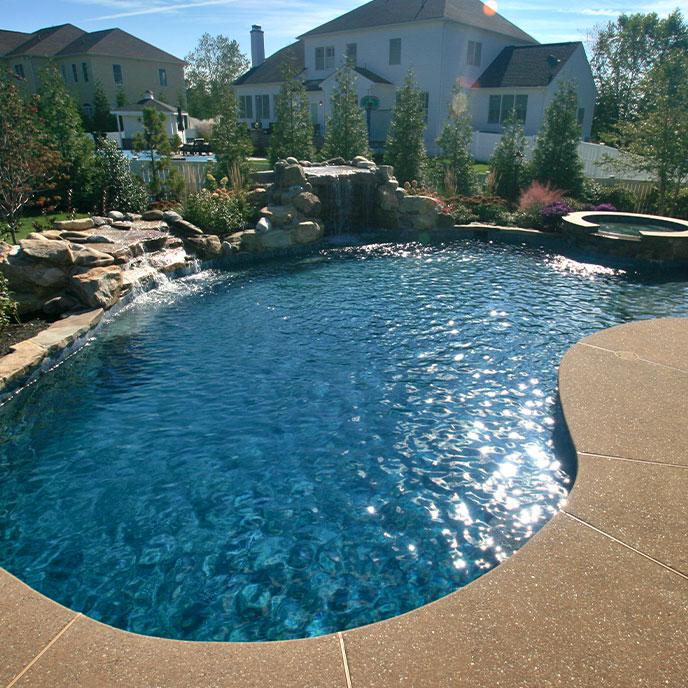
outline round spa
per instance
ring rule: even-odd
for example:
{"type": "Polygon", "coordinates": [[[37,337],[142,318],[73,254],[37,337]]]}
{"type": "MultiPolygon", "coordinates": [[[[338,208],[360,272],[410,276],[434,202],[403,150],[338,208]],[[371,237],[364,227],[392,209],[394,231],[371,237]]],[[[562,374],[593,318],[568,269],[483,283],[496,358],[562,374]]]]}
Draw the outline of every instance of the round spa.
{"type": "Polygon", "coordinates": [[[638,237],[648,236],[653,237],[660,236],[664,234],[671,238],[688,237],[688,221],[659,216],[630,213],[589,211],[571,213],[563,218],[565,225],[572,229],[592,233],[638,237]]]}

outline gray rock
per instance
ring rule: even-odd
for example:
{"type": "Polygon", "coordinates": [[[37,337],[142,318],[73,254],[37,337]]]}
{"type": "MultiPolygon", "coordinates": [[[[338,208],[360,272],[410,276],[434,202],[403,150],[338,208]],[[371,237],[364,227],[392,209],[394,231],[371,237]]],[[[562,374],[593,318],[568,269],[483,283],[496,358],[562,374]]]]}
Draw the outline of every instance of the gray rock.
{"type": "Polygon", "coordinates": [[[109,254],[101,252],[89,247],[82,245],[78,245],[74,247],[75,265],[82,267],[92,268],[109,266],[115,263],[114,257],[109,254]]]}
{"type": "Polygon", "coordinates": [[[71,279],[70,288],[82,303],[92,308],[110,308],[120,299],[123,283],[122,270],[116,266],[108,266],[106,267],[97,267],[80,274],[73,275],[71,279]]]}
{"type": "Polygon", "coordinates": [[[187,237],[184,242],[187,249],[195,253],[205,259],[211,259],[219,257],[222,253],[222,243],[218,236],[212,235],[205,235],[203,236],[197,236],[187,237]]]}
{"type": "Polygon", "coordinates": [[[165,211],[163,214],[163,220],[168,223],[173,224],[182,220],[182,216],[178,213],[174,211],[165,211]]]}
{"type": "Polygon", "coordinates": [[[227,256],[232,255],[238,252],[239,247],[236,243],[228,241],[223,241],[221,245],[222,247],[222,255],[227,256]]]}
{"type": "Polygon", "coordinates": [[[294,197],[293,202],[294,207],[300,212],[307,217],[319,217],[322,207],[321,201],[315,194],[307,192],[303,192],[294,197]]]}
{"type": "Polygon", "coordinates": [[[78,303],[74,298],[66,295],[60,295],[49,300],[44,303],[42,309],[45,314],[50,315],[59,315],[77,307],[78,303]]]}
{"type": "Polygon", "coordinates": [[[79,231],[93,228],[94,224],[92,218],[88,218],[58,221],[54,222],[54,228],[58,230],[74,230],[79,231]]]}
{"type": "Polygon", "coordinates": [[[255,228],[257,233],[262,233],[269,232],[272,228],[272,224],[271,220],[267,217],[262,217],[257,223],[255,228]]]}
{"type": "Polygon", "coordinates": [[[113,229],[124,231],[128,231],[132,229],[132,223],[128,221],[113,221],[112,225],[111,225],[113,229]]]}
{"type": "Polygon", "coordinates": [[[97,234],[91,234],[88,238],[85,243],[110,244],[115,244],[116,242],[108,236],[97,234]]]}
{"type": "Polygon", "coordinates": [[[305,244],[312,243],[321,239],[324,233],[323,227],[318,222],[310,221],[299,223],[292,231],[292,237],[294,242],[300,244],[305,244]]]}
{"type": "Polygon", "coordinates": [[[141,217],[145,221],[164,221],[164,215],[163,211],[155,209],[151,209],[153,210],[148,210],[143,213],[141,217]]]}
{"type": "Polygon", "coordinates": [[[277,176],[277,182],[281,188],[288,188],[292,186],[302,186],[307,182],[303,168],[297,164],[290,164],[279,172],[277,176]]]}
{"type": "Polygon", "coordinates": [[[40,239],[40,240],[25,239],[19,242],[23,254],[33,259],[41,261],[46,261],[57,266],[64,267],[71,266],[74,262],[74,258],[69,243],[64,241],[40,239]]]}
{"type": "Polygon", "coordinates": [[[110,219],[105,217],[95,216],[91,218],[93,222],[93,226],[97,228],[105,226],[110,224],[110,219]]]}
{"type": "Polygon", "coordinates": [[[204,232],[198,227],[187,221],[181,219],[173,224],[171,232],[182,237],[204,236],[204,232]]]}
{"type": "Polygon", "coordinates": [[[141,214],[133,213],[126,213],[125,216],[125,220],[132,222],[136,222],[141,220],[142,219],[142,215],[141,214]]]}
{"type": "Polygon", "coordinates": [[[295,212],[294,208],[290,206],[271,206],[261,209],[260,213],[264,218],[269,218],[273,226],[281,226],[289,224],[293,220],[295,212]]]}
{"type": "Polygon", "coordinates": [[[299,161],[294,157],[289,157],[284,161],[288,164],[286,165],[298,165],[299,163],[299,161]]]}
{"type": "Polygon", "coordinates": [[[378,176],[381,182],[387,182],[391,181],[394,177],[394,168],[389,165],[380,165],[378,168],[378,176]]]}
{"type": "Polygon", "coordinates": [[[292,240],[290,232],[280,229],[275,229],[262,235],[261,236],[261,242],[264,249],[274,249],[287,248],[292,244],[292,240]]]}
{"type": "Polygon", "coordinates": [[[11,291],[29,294],[39,293],[43,295],[48,296],[57,291],[61,291],[68,284],[68,276],[65,270],[46,261],[36,261],[22,255],[10,255],[8,260],[0,262],[0,272],[7,278],[11,291]]]}
{"type": "Polygon", "coordinates": [[[70,231],[62,231],[61,234],[61,239],[74,243],[85,243],[90,239],[91,234],[86,232],[70,231]]]}
{"type": "Polygon", "coordinates": [[[343,166],[347,164],[345,160],[341,157],[336,157],[326,161],[326,165],[331,166],[343,166]]]}
{"type": "Polygon", "coordinates": [[[117,221],[121,221],[125,219],[125,215],[122,213],[118,211],[110,211],[107,215],[107,216],[110,220],[117,221]]]}

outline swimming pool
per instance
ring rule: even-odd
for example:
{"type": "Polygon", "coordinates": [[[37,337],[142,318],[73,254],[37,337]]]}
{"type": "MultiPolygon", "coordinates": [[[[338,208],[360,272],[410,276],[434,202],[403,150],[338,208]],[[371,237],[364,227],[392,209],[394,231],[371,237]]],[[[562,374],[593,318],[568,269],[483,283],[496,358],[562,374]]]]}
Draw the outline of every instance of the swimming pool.
{"type": "Polygon", "coordinates": [[[273,640],[317,635],[380,620],[422,605],[470,582],[513,553],[557,511],[571,484],[565,457],[555,450],[556,365],[567,348],[587,333],[644,316],[688,315],[688,283],[685,275],[640,275],[577,262],[542,250],[467,241],[444,246],[384,245],[323,250],[322,254],[227,272],[210,271],[166,285],[119,312],[84,349],[0,409],[0,561],[11,572],[57,601],[115,626],[142,633],[194,640],[273,640]]]}

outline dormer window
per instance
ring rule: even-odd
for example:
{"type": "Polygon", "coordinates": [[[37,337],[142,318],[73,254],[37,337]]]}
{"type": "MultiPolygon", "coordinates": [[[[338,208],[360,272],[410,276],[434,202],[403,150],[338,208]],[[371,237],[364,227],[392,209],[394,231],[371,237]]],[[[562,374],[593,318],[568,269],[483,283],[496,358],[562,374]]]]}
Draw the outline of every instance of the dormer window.
{"type": "Polygon", "coordinates": [[[334,46],[328,46],[326,47],[319,47],[315,49],[315,67],[316,71],[323,71],[327,69],[333,69],[335,65],[335,50],[334,46]]]}
{"type": "Polygon", "coordinates": [[[355,65],[357,64],[357,43],[351,43],[346,45],[346,51],[347,61],[355,65]]]}
{"type": "Polygon", "coordinates": [[[481,64],[482,43],[474,41],[468,41],[467,58],[467,64],[471,66],[480,66],[481,64]]]}

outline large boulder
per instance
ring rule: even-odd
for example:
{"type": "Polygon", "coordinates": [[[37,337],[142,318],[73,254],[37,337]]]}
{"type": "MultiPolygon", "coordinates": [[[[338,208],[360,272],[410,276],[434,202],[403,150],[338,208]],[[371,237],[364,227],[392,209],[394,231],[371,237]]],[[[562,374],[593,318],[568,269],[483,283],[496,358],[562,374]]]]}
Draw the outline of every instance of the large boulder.
{"type": "Polygon", "coordinates": [[[263,217],[268,218],[273,226],[282,226],[290,224],[294,218],[295,212],[293,207],[289,206],[281,206],[273,205],[262,209],[260,212],[263,217]]]}
{"type": "MultiPolygon", "coordinates": [[[[264,234],[258,233],[254,230],[248,230],[240,234],[240,251],[247,251],[251,252],[260,250],[262,247],[262,243],[261,239],[264,234]]],[[[237,235],[232,235],[231,240],[237,235]]]]}
{"type": "Polygon", "coordinates": [[[118,211],[114,211],[114,210],[107,213],[107,218],[113,221],[122,221],[126,218],[125,217],[124,213],[118,211]]]}
{"type": "Polygon", "coordinates": [[[295,208],[305,216],[308,217],[319,217],[322,207],[321,202],[317,195],[309,192],[304,192],[295,196],[292,201],[295,208]]]}
{"type": "Polygon", "coordinates": [[[301,186],[305,185],[307,181],[303,168],[297,164],[289,164],[284,167],[276,168],[276,184],[282,188],[288,188],[292,186],[301,186]]]}
{"type": "Polygon", "coordinates": [[[168,223],[173,224],[182,220],[182,216],[178,213],[174,211],[165,211],[163,214],[163,220],[168,223]]]}
{"type": "Polygon", "coordinates": [[[108,266],[106,267],[97,267],[80,274],[73,275],[71,279],[70,288],[80,301],[91,308],[98,308],[109,309],[120,299],[123,283],[122,270],[116,266],[108,266]]]}
{"type": "Polygon", "coordinates": [[[74,257],[68,242],[42,239],[23,239],[19,244],[24,255],[38,261],[44,261],[62,267],[66,267],[71,266],[74,262],[74,257]]]}
{"type": "Polygon", "coordinates": [[[199,237],[204,235],[204,231],[187,221],[180,219],[172,224],[171,232],[175,235],[183,238],[192,237],[199,237]]]}
{"type": "Polygon", "coordinates": [[[202,236],[190,236],[185,239],[185,245],[187,249],[193,252],[203,259],[211,259],[219,257],[222,253],[222,243],[219,237],[214,235],[204,235],[202,236]]]}
{"type": "Polygon", "coordinates": [[[151,209],[153,210],[148,210],[143,213],[141,217],[145,221],[164,221],[164,215],[163,211],[156,209],[151,209]]]}
{"type": "Polygon", "coordinates": [[[102,252],[90,247],[81,245],[74,246],[75,265],[82,267],[92,268],[109,266],[115,264],[115,259],[112,255],[102,252]]]}
{"type": "Polygon", "coordinates": [[[78,219],[59,221],[54,221],[54,228],[61,231],[68,230],[83,231],[94,227],[93,219],[89,217],[89,218],[78,219]]]}
{"type": "Polygon", "coordinates": [[[13,252],[6,256],[5,260],[0,262],[0,271],[6,278],[12,291],[30,294],[35,293],[42,295],[58,292],[67,286],[68,280],[67,272],[62,268],[46,261],[36,261],[29,258],[24,255],[13,252]]]}
{"type": "Polygon", "coordinates": [[[312,243],[321,239],[324,233],[324,228],[317,222],[309,221],[300,223],[292,230],[292,237],[294,242],[300,244],[307,244],[312,243]]]}
{"type": "Polygon", "coordinates": [[[399,209],[403,216],[403,222],[415,229],[430,229],[436,226],[439,213],[439,204],[436,199],[428,196],[416,195],[407,195],[401,199],[399,209]]]}
{"type": "Polygon", "coordinates": [[[289,247],[292,243],[290,232],[282,229],[276,229],[261,235],[261,241],[263,248],[270,250],[271,249],[280,249],[289,247]]]}

